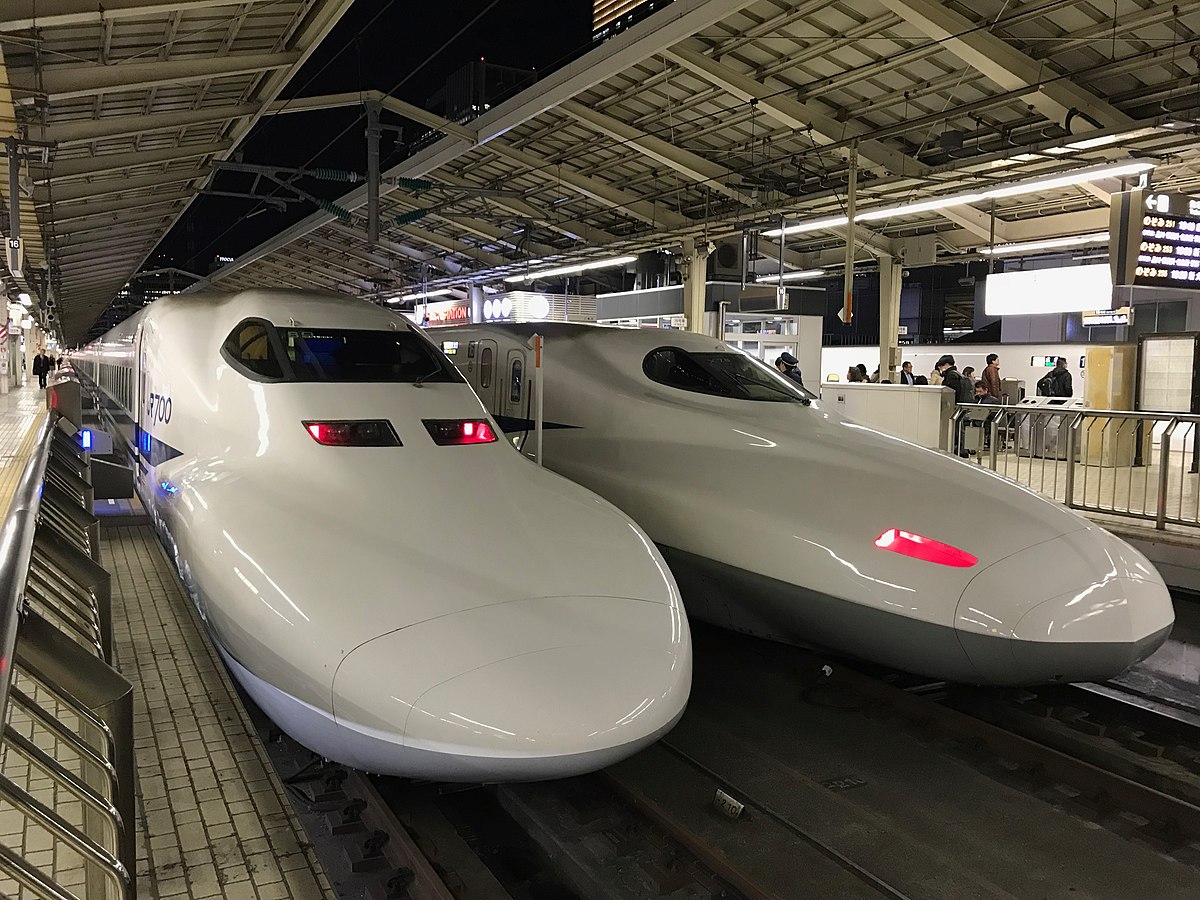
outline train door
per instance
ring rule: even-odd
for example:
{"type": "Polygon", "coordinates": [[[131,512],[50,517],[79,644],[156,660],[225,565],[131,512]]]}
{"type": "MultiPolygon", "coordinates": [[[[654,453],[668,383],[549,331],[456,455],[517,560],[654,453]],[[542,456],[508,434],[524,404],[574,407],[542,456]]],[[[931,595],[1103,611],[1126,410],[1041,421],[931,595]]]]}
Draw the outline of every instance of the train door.
{"type": "Polygon", "coordinates": [[[501,407],[499,402],[502,380],[498,371],[498,350],[495,340],[480,340],[476,348],[476,356],[472,370],[474,386],[480,398],[489,412],[494,415],[499,414],[501,407]]]}
{"type": "Polygon", "coordinates": [[[519,349],[509,349],[507,357],[505,375],[499,414],[514,420],[528,420],[530,416],[530,403],[532,384],[527,384],[527,377],[525,353],[519,349]]]}

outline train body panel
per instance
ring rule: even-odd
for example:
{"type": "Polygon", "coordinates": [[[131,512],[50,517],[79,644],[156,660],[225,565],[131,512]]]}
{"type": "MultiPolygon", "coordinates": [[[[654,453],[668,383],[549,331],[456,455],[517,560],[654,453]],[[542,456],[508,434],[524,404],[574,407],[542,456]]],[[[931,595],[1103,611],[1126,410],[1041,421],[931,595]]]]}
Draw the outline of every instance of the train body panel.
{"type": "MultiPolygon", "coordinates": [[[[501,360],[523,347],[534,329],[545,335],[545,461],[548,466],[603,495],[638,521],[662,548],[684,591],[690,615],[773,639],[814,644],[918,672],[963,681],[1001,684],[1108,677],[1142,658],[1165,640],[1174,616],[1162,578],[1139,552],[1087,520],[979,466],[863,427],[813,401],[805,405],[789,382],[746,357],[736,377],[763,381],[736,395],[742,382],[706,383],[702,365],[726,365],[733,348],[698,334],[579,325],[456,326],[436,333],[436,339],[453,334],[461,349],[453,358],[474,385],[482,373],[471,365],[471,343],[493,341],[501,360]],[[970,565],[946,565],[888,550],[903,532],[968,552],[970,565]]],[[[528,450],[527,417],[508,418],[528,450]]]]}
{"type": "Polygon", "coordinates": [[[208,629],[247,690],[291,734],[322,755],[379,772],[452,779],[551,778],[615,761],[658,737],[681,715],[690,684],[690,641],[675,582],[651,540],[613,505],[566,479],[531,465],[502,440],[465,442],[460,425],[498,430],[470,388],[420,333],[389,313],[357,300],[252,292],[223,298],[185,297],[161,300],[80,356],[84,370],[123,359],[138,372],[130,404],[140,492],[208,629]],[[394,380],[304,380],[275,375],[274,362],[296,374],[318,363],[336,372],[380,334],[397,347],[394,380]],[[315,439],[340,423],[370,421],[374,446],[336,446],[315,439]],[[645,663],[625,668],[621,652],[634,634],[629,652],[645,663]],[[310,348],[323,342],[343,348],[323,356],[310,348]],[[554,695],[543,690],[547,673],[556,673],[554,695]],[[515,740],[497,744],[494,736],[511,732],[515,740]]]}

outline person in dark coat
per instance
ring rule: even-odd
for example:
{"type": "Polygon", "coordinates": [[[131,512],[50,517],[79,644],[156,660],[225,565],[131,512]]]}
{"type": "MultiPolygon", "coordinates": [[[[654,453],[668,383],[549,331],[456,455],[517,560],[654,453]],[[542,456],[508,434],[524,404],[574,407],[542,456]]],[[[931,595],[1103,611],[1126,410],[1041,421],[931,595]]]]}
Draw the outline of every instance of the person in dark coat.
{"type": "Polygon", "coordinates": [[[938,360],[935,369],[942,379],[943,386],[951,388],[955,393],[956,403],[971,403],[974,399],[973,383],[964,379],[957,369],[952,355],[946,354],[938,360]]]}
{"type": "Polygon", "coordinates": [[[898,383],[904,385],[912,385],[916,384],[915,377],[912,372],[912,364],[909,360],[902,364],[900,374],[900,378],[898,383]]]}
{"type": "Polygon", "coordinates": [[[1000,405],[1002,400],[990,393],[987,386],[981,379],[975,383],[974,392],[974,402],[978,404],[989,405],[1000,405]]]}
{"type": "Polygon", "coordinates": [[[1051,397],[1073,397],[1073,381],[1072,376],[1067,366],[1067,359],[1059,356],[1056,361],[1056,365],[1050,374],[1053,380],[1051,397]]]}
{"type": "Polygon", "coordinates": [[[789,352],[785,351],[777,358],[775,364],[776,368],[781,374],[803,387],[802,374],[798,367],[798,361],[796,357],[789,352]]]}
{"type": "Polygon", "coordinates": [[[47,386],[48,360],[40,349],[35,356],[33,362],[33,373],[38,379],[40,388],[44,388],[47,386]]]}

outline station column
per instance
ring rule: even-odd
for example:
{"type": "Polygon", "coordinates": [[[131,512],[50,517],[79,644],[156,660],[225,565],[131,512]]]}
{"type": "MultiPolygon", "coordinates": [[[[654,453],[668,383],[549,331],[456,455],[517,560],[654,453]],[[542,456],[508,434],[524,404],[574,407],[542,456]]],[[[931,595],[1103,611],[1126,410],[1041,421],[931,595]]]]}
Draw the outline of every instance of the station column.
{"type": "Polygon", "coordinates": [[[683,280],[684,288],[684,314],[687,320],[687,329],[693,332],[704,333],[705,292],[707,252],[697,248],[696,241],[691,238],[685,238],[682,243],[682,253],[685,271],[683,280]]]}
{"type": "Polygon", "coordinates": [[[880,317],[879,328],[880,335],[879,362],[880,380],[886,379],[897,382],[900,361],[899,336],[900,301],[903,269],[901,261],[889,254],[879,254],[878,259],[880,276],[879,283],[879,313],[880,317]]]}

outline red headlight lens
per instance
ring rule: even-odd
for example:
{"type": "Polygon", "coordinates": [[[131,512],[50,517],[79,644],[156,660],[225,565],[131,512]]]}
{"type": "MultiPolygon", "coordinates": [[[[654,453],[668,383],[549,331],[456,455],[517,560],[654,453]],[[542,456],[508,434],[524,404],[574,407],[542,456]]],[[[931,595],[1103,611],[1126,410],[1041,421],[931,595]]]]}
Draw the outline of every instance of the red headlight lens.
{"type": "Polygon", "coordinates": [[[492,443],[498,439],[490,423],[482,420],[422,420],[425,426],[436,444],[443,446],[492,443]]]}
{"type": "Polygon", "coordinates": [[[874,542],[877,547],[921,560],[953,567],[971,567],[978,563],[978,558],[971,553],[944,543],[913,533],[896,529],[889,529],[881,534],[874,542]]]}
{"type": "Polygon", "coordinates": [[[355,421],[306,421],[302,423],[310,435],[317,443],[328,446],[357,446],[364,447],[398,446],[402,445],[390,422],[386,420],[359,420],[355,421]]]}

